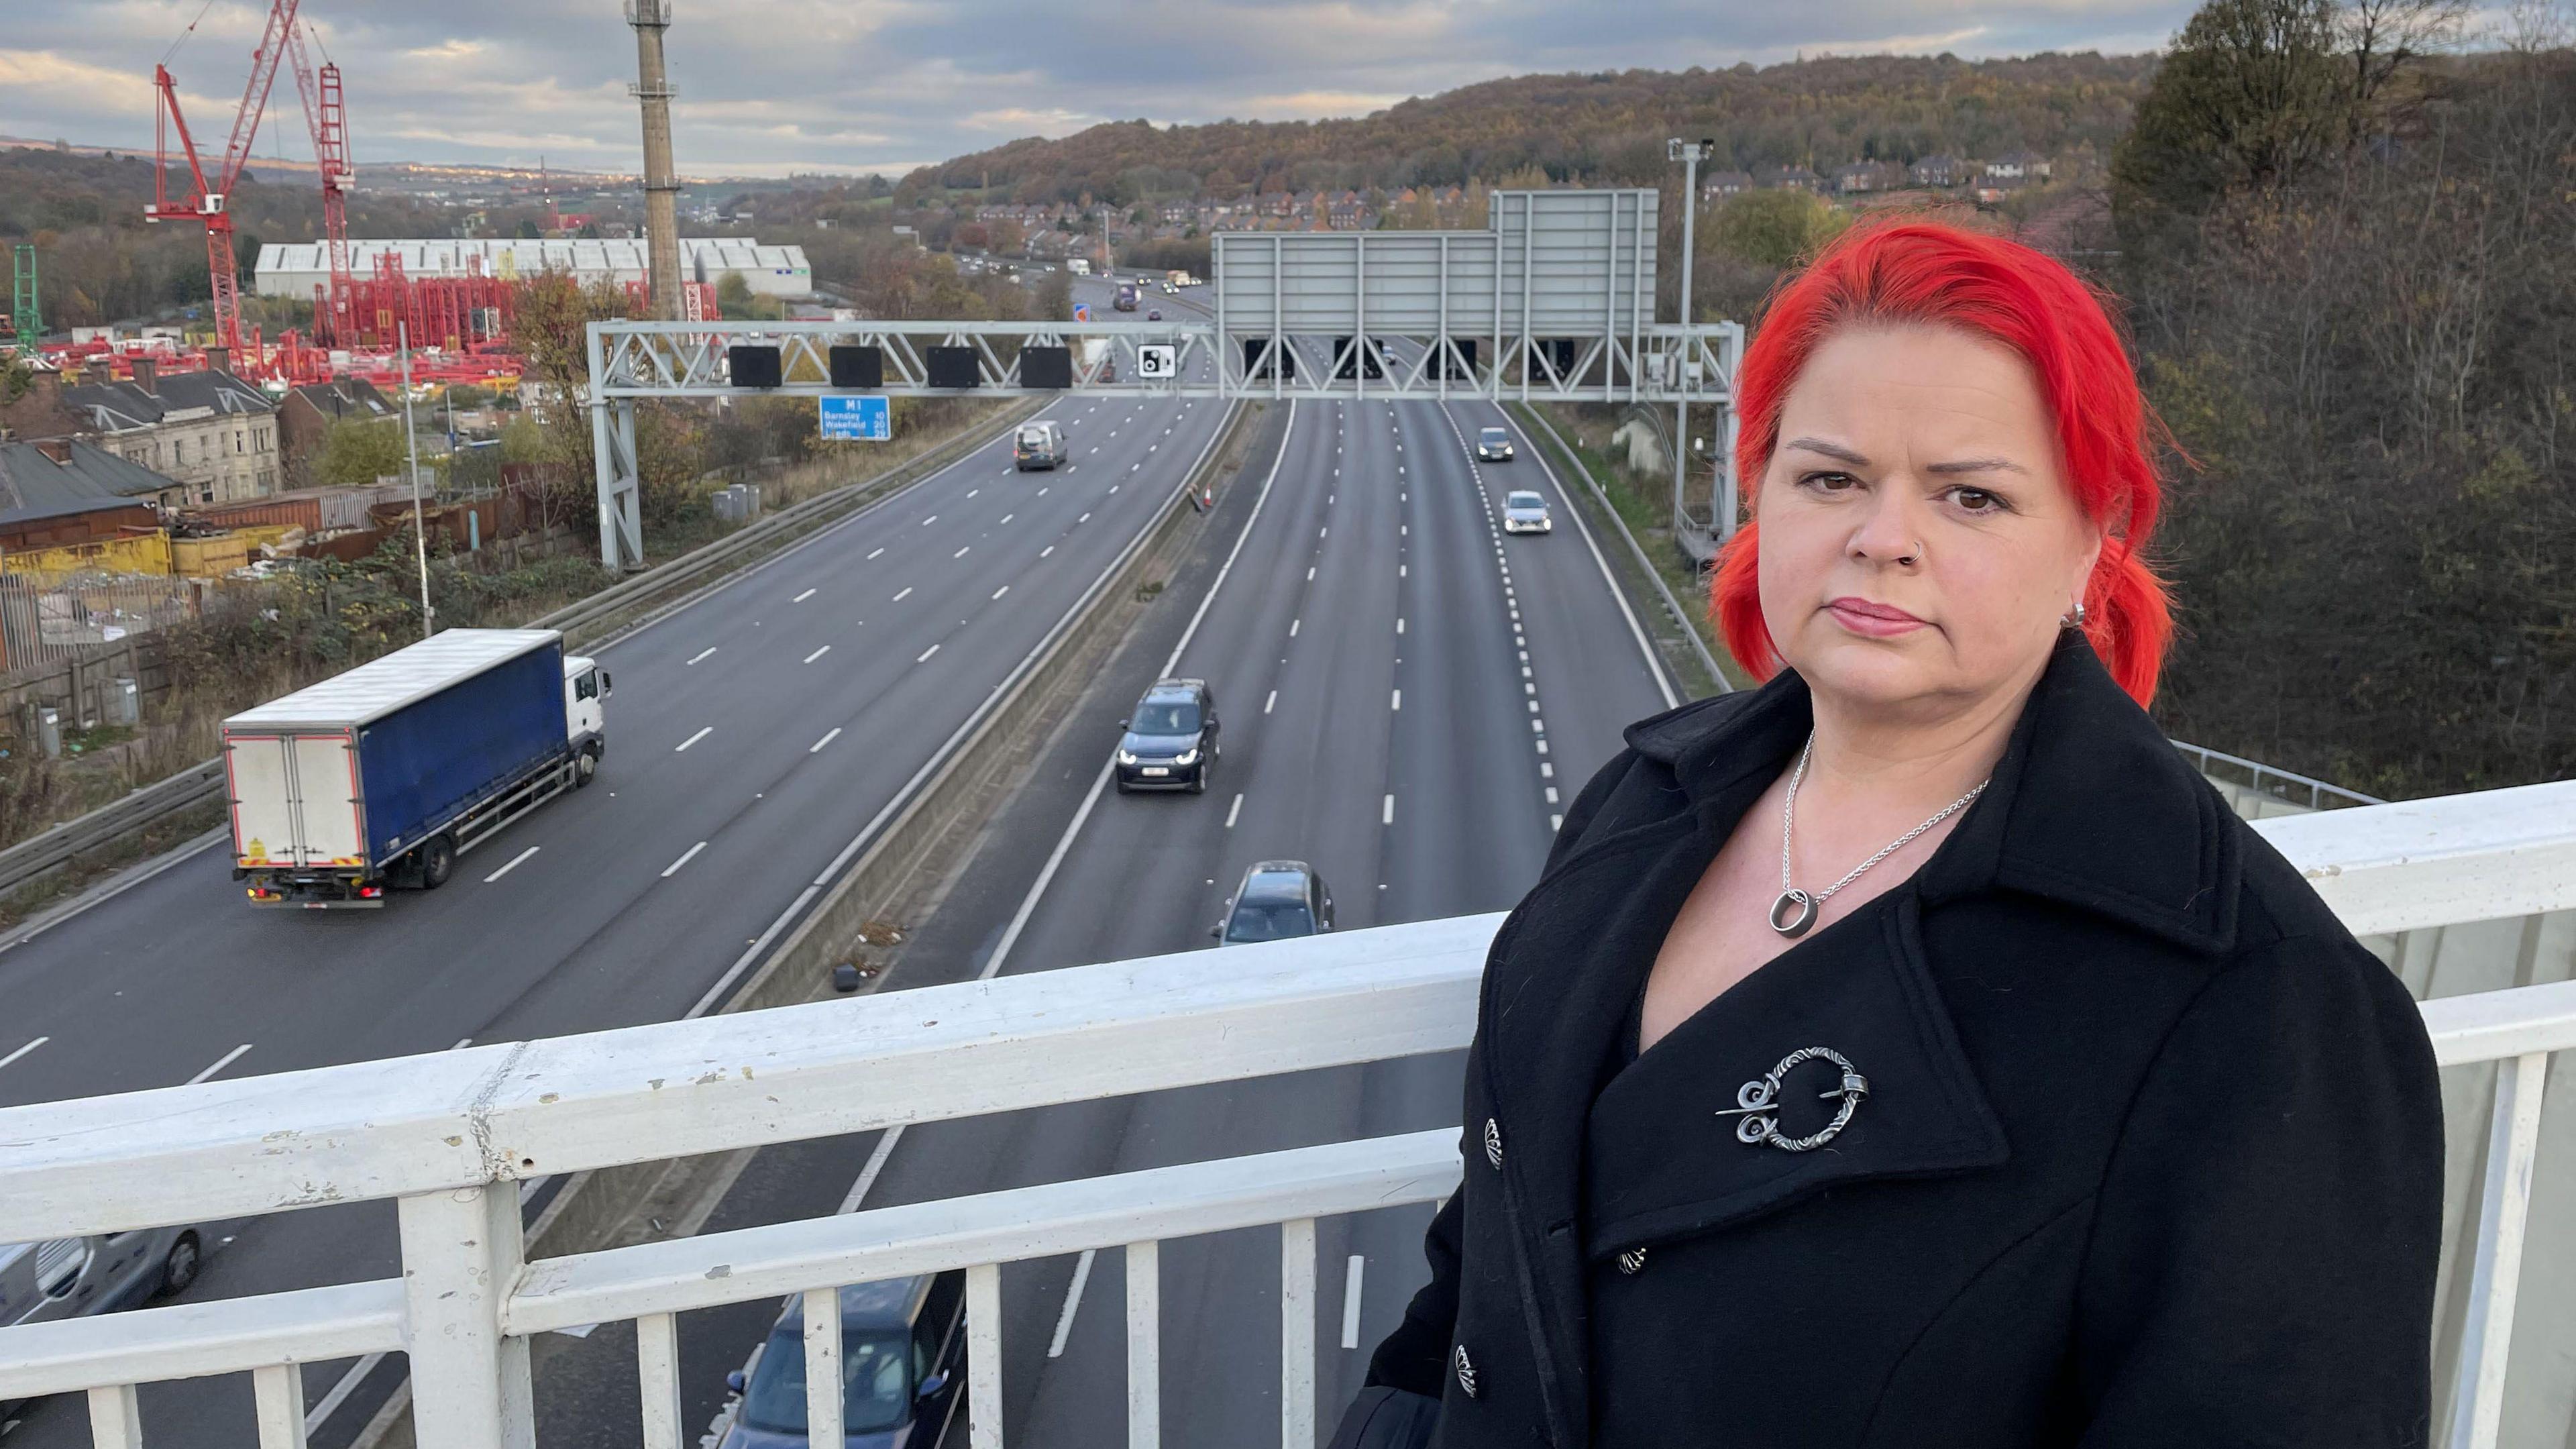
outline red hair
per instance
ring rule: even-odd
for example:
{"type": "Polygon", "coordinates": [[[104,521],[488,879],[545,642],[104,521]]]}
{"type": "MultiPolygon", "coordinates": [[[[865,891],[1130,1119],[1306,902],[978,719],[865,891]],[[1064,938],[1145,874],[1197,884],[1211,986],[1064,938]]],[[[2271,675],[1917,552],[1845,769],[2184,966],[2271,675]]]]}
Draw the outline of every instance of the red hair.
{"type": "MultiPolygon", "coordinates": [[[[2148,451],[2148,411],[2104,300],[2062,264],[2022,244],[1933,222],[1909,220],[1853,226],[1777,290],[1744,355],[1737,381],[1737,475],[1752,497],[1776,448],[1783,398],[1819,345],[1837,329],[1855,325],[1930,325],[1956,328],[2011,348],[2032,367],[2055,423],[2065,476],[2080,506],[2104,533],[2101,554],[2085,586],[2086,633],[2118,684],[2142,705],[2151,700],[2173,628],[2165,585],[2139,555],[2158,520],[2161,487],[2148,451]]],[[[1712,585],[1711,610],[1732,652],[1758,678],[1768,679],[1784,665],[1761,613],[1757,577],[1758,521],[1747,521],[1724,549],[1712,585]]]]}

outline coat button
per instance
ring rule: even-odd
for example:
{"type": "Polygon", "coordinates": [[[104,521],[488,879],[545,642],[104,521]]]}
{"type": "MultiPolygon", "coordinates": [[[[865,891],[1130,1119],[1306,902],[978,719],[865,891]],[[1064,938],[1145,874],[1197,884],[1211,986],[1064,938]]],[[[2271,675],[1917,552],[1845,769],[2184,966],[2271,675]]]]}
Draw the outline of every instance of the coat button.
{"type": "Polygon", "coordinates": [[[1479,1393],[1477,1374],[1464,1345],[1456,1345],[1454,1353],[1454,1366],[1457,1379],[1463,1392],[1470,1398],[1476,1397],[1479,1393]]]}
{"type": "Polygon", "coordinates": [[[1645,1265],[1647,1257],[1647,1249],[1639,1247],[1619,1253],[1616,1258],[1617,1267],[1621,1273],[1632,1276],[1640,1272],[1645,1265]]]}
{"type": "Polygon", "coordinates": [[[1493,1167],[1498,1170],[1502,1167],[1503,1161],[1502,1139],[1497,1122],[1489,1116],[1483,1127],[1483,1142],[1485,1154],[1493,1167]]]}

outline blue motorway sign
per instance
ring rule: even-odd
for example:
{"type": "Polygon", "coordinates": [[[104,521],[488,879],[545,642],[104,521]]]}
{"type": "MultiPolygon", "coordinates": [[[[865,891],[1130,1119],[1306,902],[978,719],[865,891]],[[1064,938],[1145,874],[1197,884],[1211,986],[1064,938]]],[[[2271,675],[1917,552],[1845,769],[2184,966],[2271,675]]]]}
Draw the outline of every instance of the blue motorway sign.
{"type": "Polygon", "coordinates": [[[821,438],[828,440],[886,441],[891,439],[890,400],[881,396],[825,396],[818,399],[821,438]]]}

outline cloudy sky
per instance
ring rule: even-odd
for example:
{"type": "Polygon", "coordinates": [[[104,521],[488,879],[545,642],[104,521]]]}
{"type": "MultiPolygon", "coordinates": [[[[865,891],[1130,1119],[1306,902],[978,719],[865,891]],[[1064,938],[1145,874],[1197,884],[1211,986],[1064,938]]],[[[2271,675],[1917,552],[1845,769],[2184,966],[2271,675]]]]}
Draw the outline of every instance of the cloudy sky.
{"type": "MultiPolygon", "coordinates": [[[[2146,50],[2162,45],[2191,10],[2191,0],[1626,0],[1607,4],[1541,0],[1095,0],[1091,3],[1002,3],[998,0],[678,0],[669,42],[678,164],[689,175],[905,169],[1029,134],[1063,135],[1103,119],[1298,119],[1357,114],[1475,81],[1529,72],[1763,64],[1821,51],[2011,55],[2051,49],[2146,50]]],[[[303,0],[307,24],[344,71],[356,159],[483,162],[633,170],[639,163],[632,40],[618,0],[303,0]]],[[[267,13],[267,0],[0,0],[0,135],[132,148],[152,142],[151,67],[167,55],[193,130],[223,134],[267,13]]],[[[310,155],[290,85],[282,80],[257,152],[310,155]]]]}

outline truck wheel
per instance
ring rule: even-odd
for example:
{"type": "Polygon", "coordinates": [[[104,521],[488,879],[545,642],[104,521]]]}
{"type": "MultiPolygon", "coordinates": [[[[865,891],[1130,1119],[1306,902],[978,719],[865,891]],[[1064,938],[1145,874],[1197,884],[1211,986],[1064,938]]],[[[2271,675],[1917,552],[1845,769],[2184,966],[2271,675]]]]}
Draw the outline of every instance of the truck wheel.
{"type": "Polygon", "coordinates": [[[576,758],[574,783],[576,788],[585,787],[591,783],[596,776],[600,759],[598,751],[592,747],[585,747],[576,758]]]}
{"type": "Polygon", "coordinates": [[[183,1291],[192,1284],[201,1267],[201,1247],[195,1232],[185,1232],[174,1243],[165,1257],[157,1290],[160,1295],[173,1295],[183,1291]]]}
{"type": "Polygon", "coordinates": [[[434,890],[444,884],[453,874],[456,858],[456,851],[452,840],[445,833],[433,837],[420,847],[421,889],[434,890]]]}

